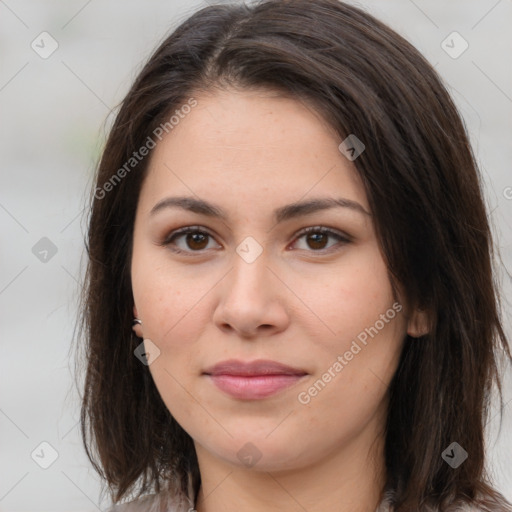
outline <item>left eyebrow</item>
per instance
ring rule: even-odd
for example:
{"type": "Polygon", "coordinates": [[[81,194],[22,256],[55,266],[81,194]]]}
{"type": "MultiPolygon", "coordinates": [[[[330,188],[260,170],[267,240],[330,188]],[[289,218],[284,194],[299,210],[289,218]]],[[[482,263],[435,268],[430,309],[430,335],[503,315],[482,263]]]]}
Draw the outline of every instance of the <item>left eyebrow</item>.
{"type": "Polygon", "coordinates": [[[347,208],[370,217],[371,215],[361,204],[355,201],[344,198],[318,198],[307,201],[292,203],[279,208],[274,211],[274,218],[277,224],[278,223],[297,217],[314,213],[320,211],[335,208],[347,208]]]}
{"type": "MultiPolygon", "coordinates": [[[[320,211],[335,208],[347,208],[370,217],[371,215],[361,204],[355,201],[344,198],[317,198],[306,201],[292,203],[278,208],[274,210],[273,215],[276,223],[280,223],[294,218],[311,214],[320,211]]],[[[228,216],[224,210],[219,206],[201,199],[190,196],[182,196],[178,197],[171,197],[165,198],[157,203],[150,211],[150,216],[166,208],[181,208],[195,213],[217,218],[227,221],[228,216]]]]}

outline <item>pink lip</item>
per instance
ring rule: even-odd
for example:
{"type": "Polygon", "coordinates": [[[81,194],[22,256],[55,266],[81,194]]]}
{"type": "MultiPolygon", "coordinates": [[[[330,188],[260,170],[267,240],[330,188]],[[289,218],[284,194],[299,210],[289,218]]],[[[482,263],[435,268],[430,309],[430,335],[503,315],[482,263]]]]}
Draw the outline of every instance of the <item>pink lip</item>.
{"type": "Polygon", "coordinates": [[[235,398],[244,399],[261,399],[272,395],[292,385],[308,373],[303,370],[295,368],[271,360],[258,360],[246,363],[235,360],[229,360],[217,364],[205,370],[204,374],[210,377],[215,385],[221,390],[235,398]]]}

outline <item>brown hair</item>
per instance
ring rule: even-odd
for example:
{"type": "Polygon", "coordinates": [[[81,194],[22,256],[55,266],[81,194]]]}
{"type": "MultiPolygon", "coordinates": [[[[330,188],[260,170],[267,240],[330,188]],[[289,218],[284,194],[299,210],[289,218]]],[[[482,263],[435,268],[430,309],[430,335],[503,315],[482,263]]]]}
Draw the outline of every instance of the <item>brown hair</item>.
{"type": "Polygon", "coordinates": [[[180,25],[153,54],[122,103],[99,164],[86,244],[89,257],[80,326],[85,338],[86,369],[81,416],[82,437],[88,457],[108,485],[114,500],[119,501],[138,485],[139,494],[168,487],[186,492],[188,475],[192,475],[197,490],[200,478],[192,439],[173,418],[160,397],[148,369],[132,353],[140,341],[132,332],[132,295],[130,273],[133,227],[139,193],[149,160],[142,159],[112,185],[112,177],[189,96],[216,87],[267,88],[310,103],[343,139],[354,133],[367,147],[354,163],[366,189],[380,245],[393,282],[402,285],[409,303],[430,312],[431,332],[420,339],[405,338],[399,366],[391,384],[385,451],[388,489],[394,490],[393,504],[397,512],[419,510],[428,505],[442,508],[450,502],[501,498],[491,486],[484,467],[484,433],[493,383],[497,382],[503,409],[498,357],[501,350],[512,360],[500,318],[499,300],[493,267],[493,246],[478,170],[463,122],[436,72],[412,45],[367,12],[335,0],[269,0],[250,5],[220,5],[203,8],[180,25]],[[440,456],[454,440],[469,452],[468,460],[454,470],[440,456]]]}

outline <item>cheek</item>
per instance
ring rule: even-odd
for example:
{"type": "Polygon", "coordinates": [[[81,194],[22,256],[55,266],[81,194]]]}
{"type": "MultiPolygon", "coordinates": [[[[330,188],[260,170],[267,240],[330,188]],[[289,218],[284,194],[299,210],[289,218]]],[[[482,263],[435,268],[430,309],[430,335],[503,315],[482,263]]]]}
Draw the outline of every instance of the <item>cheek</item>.
{"type": "Polygon", "coordinates": [[[345,341],[355,337],[366,328],[372,326],[390,308],[394,302],[392,290],[386,266],[376,247],[370,247],[364,251],[355,251],[347,256],[337,268],[316,269],[309,275],[305,272],[300,279],[294,281],[294,291],[298,297],[302,298],[308,309],[306,318],[311,318],[311,322],[316,322],[320,327],[318,339],[323,339],[324,344],[331,334],[331,340],[345,341]]]}
{"type": "Polygon", "coordinates": [[[301,406],[308,409],[307,415],[312,427],[318,427],[326,437],[336,438],[342,430],[343,435],[356,435],[373,417],[378,408],[386,407],[385,397],[390,383],[397,367],[403,338],[401,332],[399,313],[394,315],[395,309],[388,317],[395,316],[379,330],[375,328],[375,321],[362,332],[365,336],[363,342],[355,336],[340,337],[336,344],[330,345],[328,354],[318,366],[318,372],[308,384],[299,390],[301,406]],[[327,425],[326,418],[330,418],[327,425]]]}
{"type": "Polygon", "coordinates": [[[187,313],[191,308],[189,304],[193,297],[188,297],[186,291],[191,289],[177,273],[169,271],[161,261],[156,259],[150,251],[143,248],[139,245],[134,247],[131,269],[132,287],[134,300],[139,316],[143,322],[143,329],[144,337],[152,339],[156,342],[165,341],[186,317],[187,313]]]}

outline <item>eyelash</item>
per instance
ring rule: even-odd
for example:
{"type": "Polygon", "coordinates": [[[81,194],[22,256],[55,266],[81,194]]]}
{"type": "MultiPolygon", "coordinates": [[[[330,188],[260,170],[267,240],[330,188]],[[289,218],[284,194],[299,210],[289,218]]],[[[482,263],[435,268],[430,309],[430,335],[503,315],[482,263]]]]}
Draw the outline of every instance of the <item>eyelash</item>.
{"type": "MultiPolygon", "coordinates": [[[[169,234],[160,245],[167,247],[172,251],[179,254],[185,254],[188,256],[202,255],[207,249],[196,251],[185,251],[171,246],[177,237],[191,233],[199,233],[214,238],[211,234],[200,226],[188,226],[174,231],[169,234]]],[[[344,245],[349,243],[352,241],[349,236],[322,226],[312,226],[304,229],[297,233],[296,238],[297,240],[311,233],[317,233],[329,235],[336,238],[344,245]]],[[[334,246],[327,249],[311,250],[307,251],[309,252],[325,254],[325,253],[332,252],[334,246]]]]}

